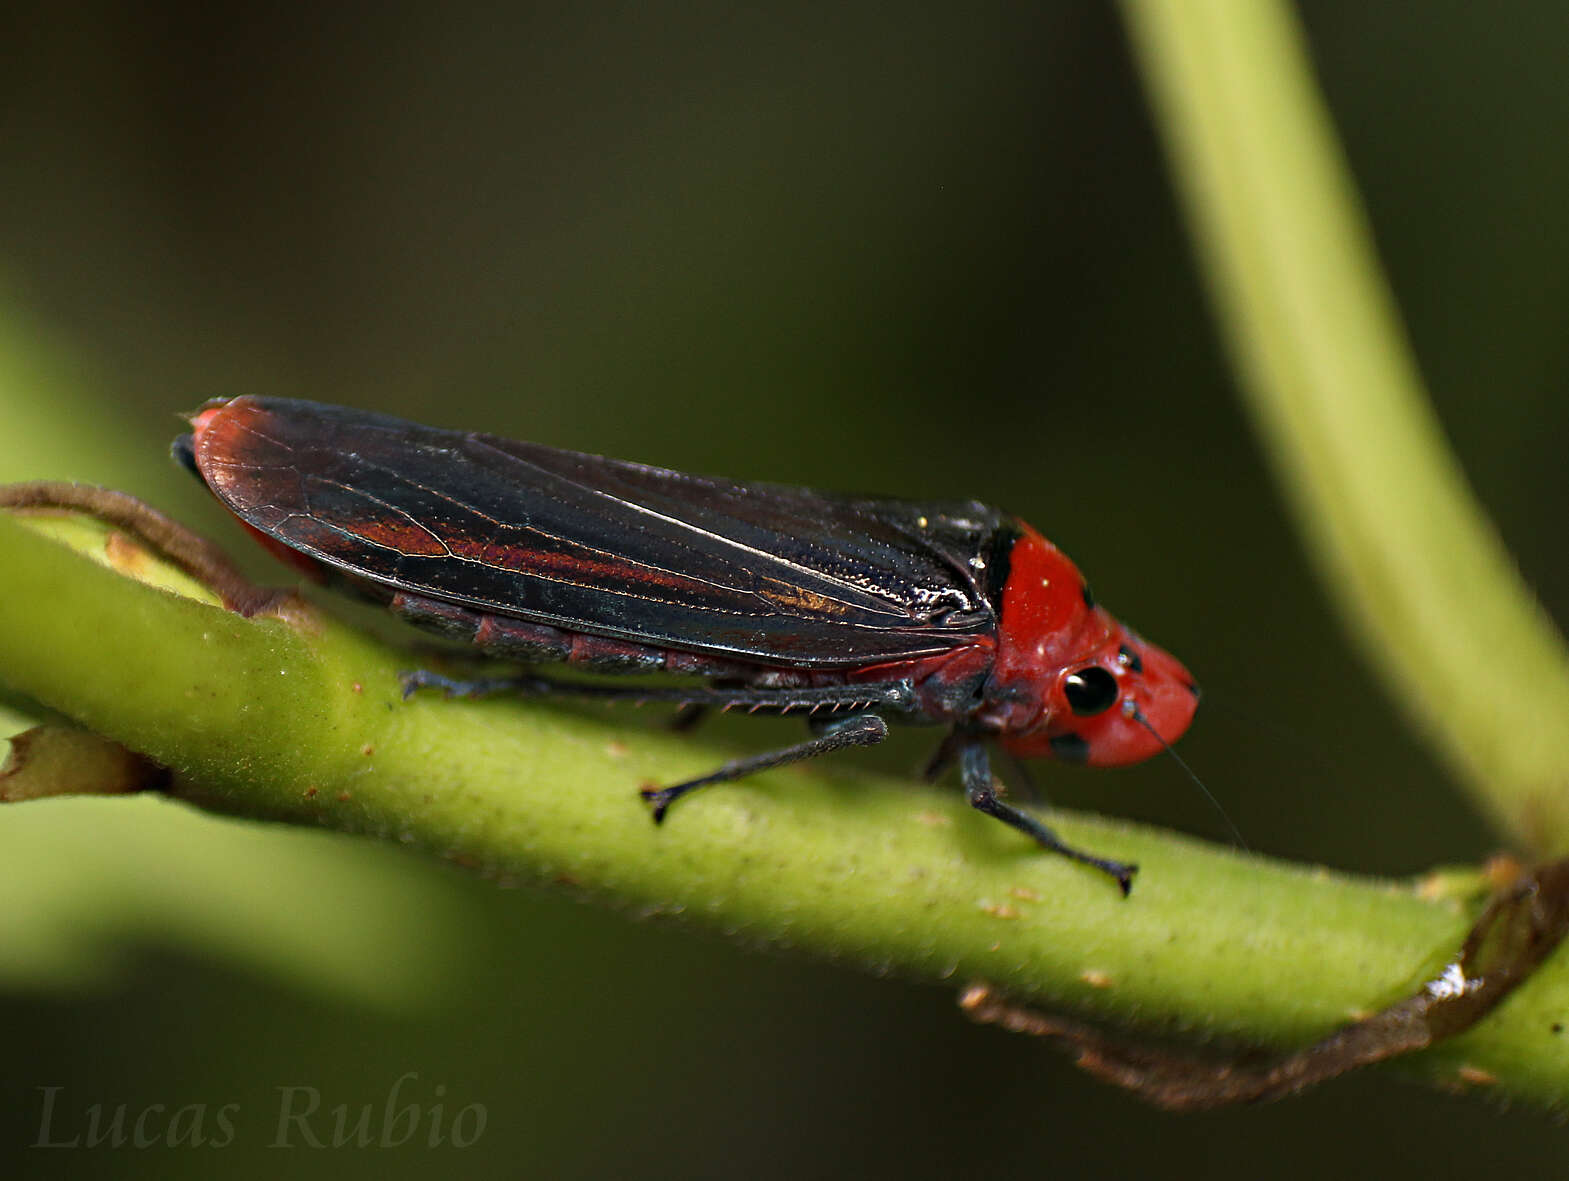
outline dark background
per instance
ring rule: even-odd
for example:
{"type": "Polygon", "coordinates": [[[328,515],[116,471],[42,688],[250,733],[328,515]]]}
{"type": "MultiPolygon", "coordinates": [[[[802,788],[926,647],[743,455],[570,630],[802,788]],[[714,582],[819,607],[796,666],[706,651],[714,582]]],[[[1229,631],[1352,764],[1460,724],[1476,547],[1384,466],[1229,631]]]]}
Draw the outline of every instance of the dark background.
{"type": "MultiPolygon", "coordinates": [[[[297,9],[14,4],[0,20],[0,299],[65,370],[77,437],[33,443],[21,426],[60,410],[27,384],[0,383],[10,478],[63,474],[126,486],[242,548],[164,451],[178,412],[211,396],[255,392],[341,402],[717,474],[918,496],[980,496],[1027,517],[1077,558],[1105,603],[1187,661],[1208,693],[1184,752],[1258,851],[1348,870],[1397,875],[1486,855],[1495,844],[1351,650],[1307,564],[1236,402],[1120,28],[1102,4],[733,6],[322,5],[297,9]]],[[[1562,1132],[1544,1116],[1409,1088],[1385,1074],[1346,1079],[1294,1103],[1200,1117],[1167,1117],[1081,1077],[1042,1046],[962,1022],[947,992],[764,955],[539,894],[504,891],[388,849],[371,851],[462,922],[420,1010],[391,1017],[198,951],[170,951],[155,923],[104,937],[137,949],[127,971],[76,989],[9,987],[0,1012],[6,1047],[0,1149],[9,1175],[582,1176],[1038,1175],[1315,1176],[1335,1165],[1374,1175],[1543,1173],[1562,1132]],[[314,1085],[331,1104],[379,1105],[407,1070],[423,1102],[484,1103],[490,1122],[474,1148],[266,1150],[277,1086],[314,1085]],[[75,1104],[240,1103],[242,1128],[230,1149],[30,1151],[46,1084],[75,1104]]],[[[1569,8],[1545,1],[1508,6],[1309,4],[1310,45],[1440,416],[1479,493],[1552,614],[1569,609],[1563,530],[1569,291],[1569,8]]],[[[1052,797],[1225,840],[1224,825],[1167,760],[1117,774],[1042,773],[1052,797]]],[[[904,771],[925,755],[920,735],[860,757],[904,771]]],[[[261,882],[258,889],[312,893],[312,883],[261,882]]]]}

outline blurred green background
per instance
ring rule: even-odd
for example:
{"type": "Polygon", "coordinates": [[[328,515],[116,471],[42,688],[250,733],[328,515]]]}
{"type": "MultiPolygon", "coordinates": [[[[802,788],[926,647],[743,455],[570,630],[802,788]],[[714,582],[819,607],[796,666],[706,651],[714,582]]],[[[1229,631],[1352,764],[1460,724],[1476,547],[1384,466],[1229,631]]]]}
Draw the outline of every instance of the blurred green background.
{"type": "MultiPolygon", "coordinates": [[[[1495,846],[1371,681],[1324,604],[1233,397],[1119,25],[1099,3],[881,6],[854,2],[827,9],[706,5],[223,7],[11,4],[0,32],[0,478],[75,477],[123,486],[225,540],[263,578],[282,580],[164,454],[180,412],[211,396],[253,392],[336,401],[704,472],[914,496],[977,496],[1014,509],[1075,555],[1108,605],[1189,663],[1208,693],[1184,752],[1259,852],[1385,875],[1483,857],[1495,846]]],[[[0,1165],[6,1176],[706,1176],[1127,1174],[1308,1177],[1353,1161],[1362,1174],[1543,1173],[1563,1134],[1549,1120],[1364,1075],[1284,1105],[1198,1117],[1165,1117],[1082,1077],[1043,1046],[961,1021],[950,993],[767,955],[539,893],[508,891],[370,842],[211,820],[156,801],[63,802],[0,813],[0,1023],[5,1039],[0,1165]],[[315,1088],[326,1135],[338,1103],[374,1116],[408,1072],[398,1104],[419,1104],[420,1132],[400,1148],[272,1149],[282,1087],[315,1088]],[[35,1149],[49,1093],[59,1140],[84,1130],[93,1103],[162,1134],[179,1107],[235,1105],[228,1147],[35,1149]],[[428,1147],[435,1107],[483,1106],[486,1126],[471,1148],[428,1147]]],[[[1569,609],[1569,559],[1562,544],[1569,420],[1568,9],[1559,4],[1380,6],[1319,2],[1303,12],[1316,63],[1443,422],[1474,483],[1550,613],[1569,609]]],[[[1225,827],[1170,762],[1114,773],[1041,772],[1051,798],[1225,839],[1225,827]]],[[[929,734],[849,757],[899,772],[921,764],[929,734]]],[[[770,724],[726,720],[719,733],[757,750],[770,724]]]]}

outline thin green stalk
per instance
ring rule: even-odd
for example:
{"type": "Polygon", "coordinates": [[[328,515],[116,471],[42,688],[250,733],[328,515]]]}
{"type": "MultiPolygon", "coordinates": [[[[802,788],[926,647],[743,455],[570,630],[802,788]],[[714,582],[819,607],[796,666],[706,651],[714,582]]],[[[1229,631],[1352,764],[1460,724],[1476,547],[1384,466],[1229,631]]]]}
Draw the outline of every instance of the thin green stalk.
{"type": "Polygon", "coordinates": [[[1397,702],[1442,753],[1494,823],[1538,855],[1564,852],[1569,846],[1569,664],[1561,637],[1525,584],[1470,491],[1432,412],[1373,249],[1369,231],[1311,71],[1295,15],[1282,0],[1123,0],[1124,13],[1244,394],[1337,607],[1397,702]]]}

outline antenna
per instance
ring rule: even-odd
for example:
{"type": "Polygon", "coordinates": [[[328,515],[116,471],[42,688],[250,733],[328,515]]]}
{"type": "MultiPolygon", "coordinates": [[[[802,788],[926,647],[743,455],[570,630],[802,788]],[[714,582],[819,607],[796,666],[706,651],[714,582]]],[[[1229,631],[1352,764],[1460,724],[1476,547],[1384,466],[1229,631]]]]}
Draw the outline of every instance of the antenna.
{"type": "Polygon", "coordinates": [[[1167,753],[1171,756],[1205,796],[1229,828],[1237,844],[1244,852],[1251,853],[1251,849],[1243,835],[1216,798],[1192,769],[1160,734],[1139,709],[1135,708],[1131,717],[1154,736],[1167,753]]]}

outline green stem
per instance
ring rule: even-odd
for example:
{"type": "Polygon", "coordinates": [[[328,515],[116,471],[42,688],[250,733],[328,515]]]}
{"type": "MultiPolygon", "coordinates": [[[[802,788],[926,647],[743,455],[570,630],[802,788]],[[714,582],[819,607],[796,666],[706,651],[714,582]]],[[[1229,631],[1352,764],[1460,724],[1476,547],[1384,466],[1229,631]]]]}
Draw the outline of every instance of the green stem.
{"type": "MultiPolygon", "coordinates": [[[[173,768],[176,793],[225,811],[395,839],[506,880],[563,884],[637,912],[663,914],[733,935],[938,982],[982,978],[1022,999],[1122,1025],[1284,1046],[1299,1044],[1403,996],[1456,953],[1472,915],[1455,893],[1425,896],[1406,885],[1350,878],[1216,849],[1170,833],[1066,814],[1052,818],[1070,840],[1144,865],[1134,896],[1125,902],[1103,875],[1037,851],[1016,834],[968,810],[958,796],[831,767],[777,771],[691,799],[656,830],[634,789],[711,767],[729,753],[614,710],[570,710],[546,703],[400,700],[397,674],[410,656],[381,646],[306,607],[248,620],[206,603],[130,581],[0,512],[7,594],[0,596],[0,668],[11,687],[173,768]]],[[[1569,1063],[1546,1029],[1569,1004],[1569,971],[1549,967],[1472,1033],[1411,1061],[1412,1071],[1452,1084],[1461,1066],[1494,1074],[1508,1091],[1548,1102],[1569,1090],[1569,1063]]]]}
{"type": "Polygon", "coordinates": [[[1212,293],[1250,407],[1338,609],[1396,700],[1446,758],[1496,825],[1535,853],[1569,850],[1569,663],[1559,634],[1527,588],[1465,482],[1433,415],[1371,244],[1371,236],[1311,73],[1294,15],[1280,0],[1124,0],[1123,8],[1212,293]]]}

